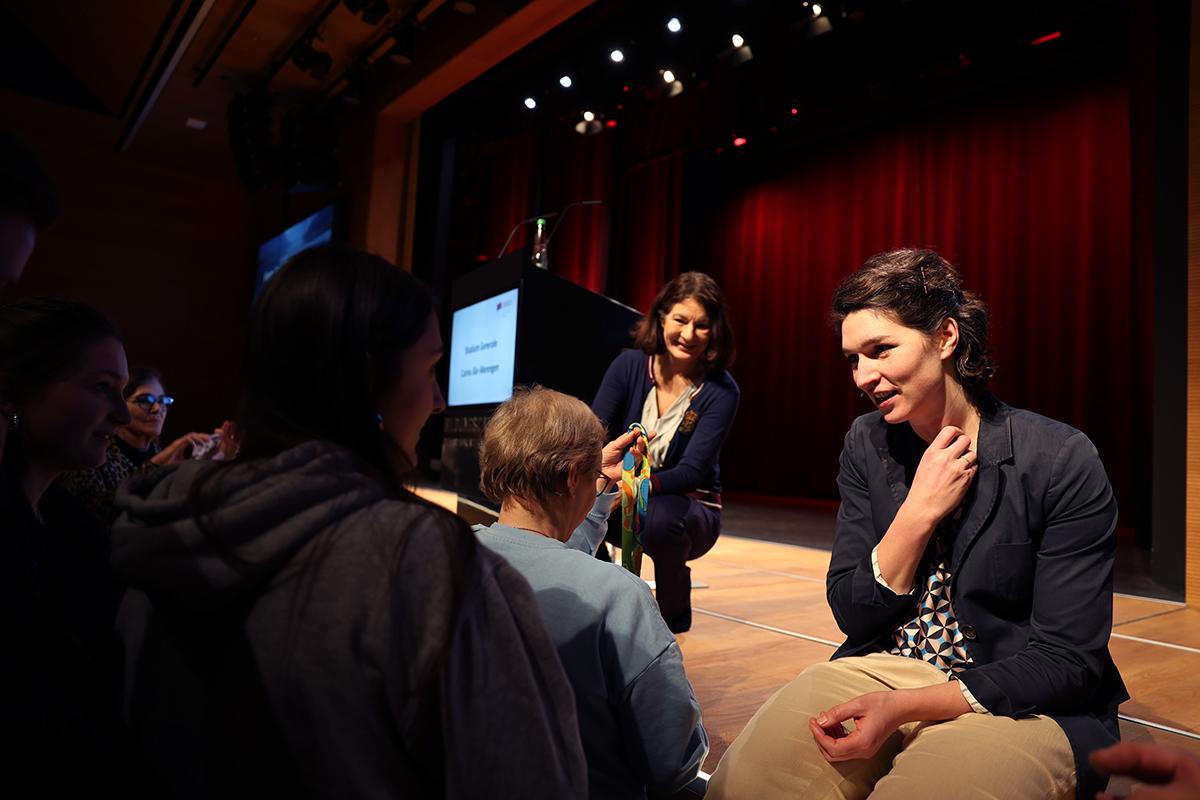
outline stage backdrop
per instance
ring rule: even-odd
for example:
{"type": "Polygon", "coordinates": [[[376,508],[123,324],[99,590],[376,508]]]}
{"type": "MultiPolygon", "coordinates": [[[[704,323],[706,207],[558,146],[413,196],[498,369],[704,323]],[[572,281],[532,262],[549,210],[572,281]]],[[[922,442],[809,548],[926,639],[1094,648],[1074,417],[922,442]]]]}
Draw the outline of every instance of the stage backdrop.
{"type": "Polygon", "coordinates": [[[991,342],[1000,367],[992,386],[1002,400],[1066,421],[1088,433],[1099,448],[1121,500],[1132,502],[1137,437],[1147,436],[1148,387],[1138,385],[1138,358],[1149,354],[1144,322],[1135,318],[1135,299],[1147,291],[1149,275],[1135,275],[1131,255],[1131,202],[1128,94],[1122,80],[1057,91],[1044,91],[985,102],[817,152],[775,178],[738,191],[699,231],[710,231],[686,268],[707,269],[726,287],[742,350],[734,372],[743,387],[743,404],[722,464],[730,487],[766,494],[835,497],[836,456],[850,420],[871,408],[853,387],[840,347],[827,322],[830,297],[839,279],[875,252],[899,246],[932,246],[959,266],[967,286],[982,294],[992,312],[991,342]]]}
{"type": "Polygon", "coordinates": [[[531,212],[532,186],[544,186],[544,211],[573,199],[602,198],[607,203],[565,223],[552,254],[553,270],[644,310],[661,284],[684,269],[708,271],[726,288],[741,351],[733,371],[744,392],[739,417],[723,455],[723,477],[730,491],[786,497],[835,499],[837,457],[847,425],[870,406],[855,390],[827,316],[835,283],[873,253],[898,246],[931,246],[960,266],[967,287],[980,292],[992,310],[991,340],[1000,367],[992,387],[1003,400],[1079,426],[1097,444],[1118,494],[1124,524],[1134,524],[1137,463],[1146,453],[1150,391],[1140,359],[1148,362],[1150,344],[1142,307],[1150,286],[1149,269],[1133,269],[1129,92],[1124,77],[1104,77],[1082,84],[1012,90],[897,122],[755,167],[759,178],[730,180],[732,160],[716,170],[712,156],[689,151],[684,120],[696,107],[666,103],[613,136],[542,139],[543,164],[521,140],[494,162],[495,186],[522,184],[489,205],[491,238],[503,237],[514,222],[531,212]]]}

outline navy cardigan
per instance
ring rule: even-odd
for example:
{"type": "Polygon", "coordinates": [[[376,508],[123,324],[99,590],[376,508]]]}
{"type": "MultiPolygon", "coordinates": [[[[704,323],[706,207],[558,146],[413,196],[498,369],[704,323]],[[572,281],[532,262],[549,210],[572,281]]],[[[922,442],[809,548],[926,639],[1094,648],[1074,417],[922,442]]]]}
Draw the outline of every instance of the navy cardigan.
{"type": "MultiPolygon", "coordinates": [[[[982,419],[978,438],[979,472],[965,502],[966,513],[951,546],[950,592],[972,665],[956,675],[990,713],[1012,717],[1045,713],[1061,725],[1075,754],[1078,798],[1089,798],[1107,782],[1087,765],[1087,753],[1118,740],[1117,706],[1129,696],[1107,648],[1111,631],[1117,506],[1097,450],[1083,433],[1054,420],[1000,404],[982,419]]],[[[875,579],[870,556],[905,500],[925,445],[907,424],[889,425],[876,411],[858,418],[846,435],[838,481],[841,496],[836,535],[827,582],[828,600],[846,639],[833,658],[882,651],[895,628],[915,615],[919,597],[893,594],[875,579]]]]}
{"type": "MultiPolygon", "coordinates": [[[[720,450],[734,421],[740,398],[739,388],[727,370],[704,379],[702,390],[691,400],[690,409],[696,416],[695,426],[686,432],[682,426],[672,438],[662,467],[653,473],[651,478],[654,494],[685,494],[695,491],[721,492],[719,458],[720,450]]],[[[640,420],[643,404],[653,385],[649,370],[649,357],[639,350],[628,350],[621,353],[609,366],[591,409],[608,425],[610,440],[625,432],[630,424],[640,420]]]]}

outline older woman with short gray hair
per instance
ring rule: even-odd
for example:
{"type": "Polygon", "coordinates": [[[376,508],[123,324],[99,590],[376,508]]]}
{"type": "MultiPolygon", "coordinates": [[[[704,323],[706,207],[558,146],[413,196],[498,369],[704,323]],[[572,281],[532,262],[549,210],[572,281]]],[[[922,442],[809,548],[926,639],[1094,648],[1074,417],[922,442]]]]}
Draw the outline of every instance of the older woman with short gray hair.
{"type": "Polygon", "coordinates": [[[604,492],[619,476],[621,457],[635,437],[630,433],[604,446],[605,428],[584,402],[575,398],[543,388],[520,390],[497,410],[485,430],[481,452],[481,487],[501,507],[497,524],[475,527],[481,542],[504,558],[532,584],[546,625],[575,693],[581,737],[588,763],[590,798],[637,798],[678,791],[695,777],[709,749],[698,702],[685,673],[678,643],[667,628],[645,583],[619,566],[603,562],[567,544],[587,519],[604,520],[614,495],[604,492]]]}

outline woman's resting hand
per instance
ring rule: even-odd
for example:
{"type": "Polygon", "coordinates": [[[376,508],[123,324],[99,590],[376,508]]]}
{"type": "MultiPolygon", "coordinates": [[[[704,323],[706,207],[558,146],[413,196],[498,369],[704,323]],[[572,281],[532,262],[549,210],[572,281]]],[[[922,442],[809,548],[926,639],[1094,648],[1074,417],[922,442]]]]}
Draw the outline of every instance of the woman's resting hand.
{"type": "Polygon", "coordinates": [[[869,758],[875,755],[887,738],[906,722],[945,720],[973,712],[956,681],[947,682],[917,689],[905,689],[867,693],[818,714],[809,724],[814,740],[827,761],[834,762],[869,758]],[[849,733],[844,729],[842,722],[854,720],[855,729],[849,733]]]}

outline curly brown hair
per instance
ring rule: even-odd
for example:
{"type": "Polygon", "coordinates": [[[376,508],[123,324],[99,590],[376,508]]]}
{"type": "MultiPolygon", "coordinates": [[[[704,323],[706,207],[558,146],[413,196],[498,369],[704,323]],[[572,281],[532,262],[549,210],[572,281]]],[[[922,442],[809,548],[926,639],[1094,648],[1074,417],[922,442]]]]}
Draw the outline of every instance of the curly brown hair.
{"type": "Polygon", "coordinates": [[[959,273],[947,260],[932,250],[904,248],[883,252],[870,257],[858,270],[841,281],[833,296],[831,320],[839,335],[842,323],[851,312],[867,309],[886,313],[901,324],[934,336],[946,319],[955,319],[959,330],[959,340],[952,361],[956,377],[972,403],[980,410],[989,407],[994,401],[988,389],[988,383],[996,368],[987,345],[988,311],[982,300],[974,293],[963,290],[959,273]]]}

